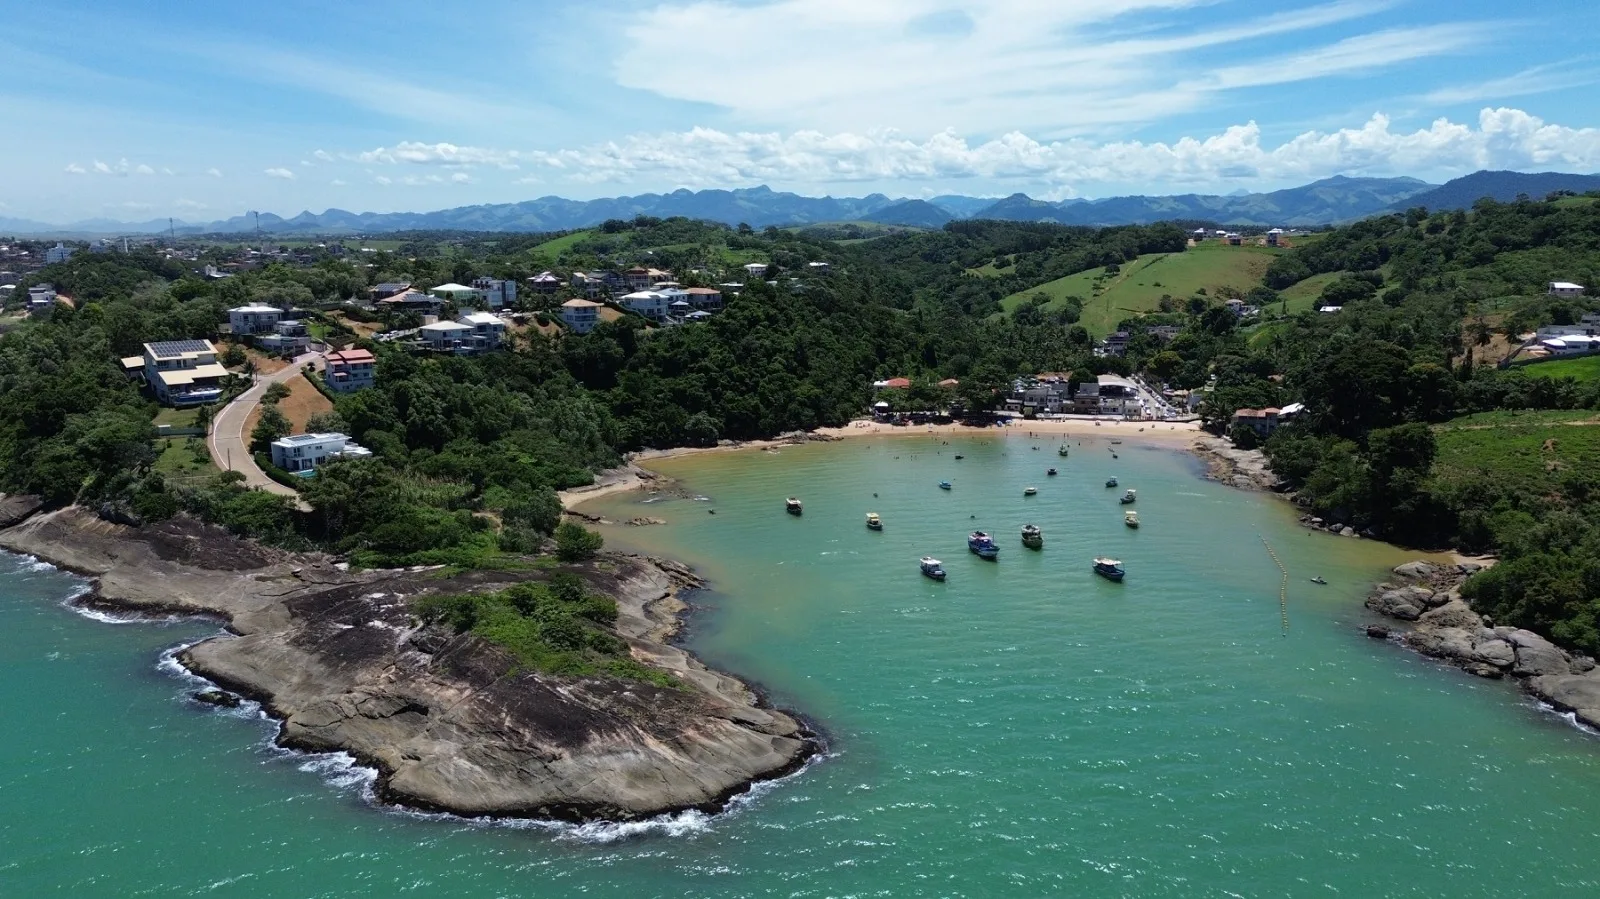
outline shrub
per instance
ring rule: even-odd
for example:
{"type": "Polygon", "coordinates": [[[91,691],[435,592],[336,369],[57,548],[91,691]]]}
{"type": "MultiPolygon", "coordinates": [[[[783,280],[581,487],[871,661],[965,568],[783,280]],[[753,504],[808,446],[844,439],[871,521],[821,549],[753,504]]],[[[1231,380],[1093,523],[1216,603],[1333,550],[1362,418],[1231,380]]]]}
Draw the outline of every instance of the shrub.
{"type": "Polygon", "coordinates": [[[564,522],[557,527],[555,533],[558,557],[563,561],[574,562],[593,558],[603,546],[603,539],[600,535],[572,522],[564,522]]]}

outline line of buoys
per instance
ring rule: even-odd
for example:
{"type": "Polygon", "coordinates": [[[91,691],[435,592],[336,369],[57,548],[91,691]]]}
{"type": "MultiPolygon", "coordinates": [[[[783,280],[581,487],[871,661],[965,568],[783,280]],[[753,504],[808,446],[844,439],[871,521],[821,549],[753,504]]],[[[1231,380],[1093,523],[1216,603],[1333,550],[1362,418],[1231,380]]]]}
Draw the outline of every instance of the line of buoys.
{"type": "Polygon", "coordinates": [[[1280,611],[1282,635],[1286,637],[1289,629],[1289,621],[1287,613],[1287,589],[1289,576],[1286,568],[1263,535],[1258,535],[1270,556],[1281,572],[1280,597],[1280,611]]]}

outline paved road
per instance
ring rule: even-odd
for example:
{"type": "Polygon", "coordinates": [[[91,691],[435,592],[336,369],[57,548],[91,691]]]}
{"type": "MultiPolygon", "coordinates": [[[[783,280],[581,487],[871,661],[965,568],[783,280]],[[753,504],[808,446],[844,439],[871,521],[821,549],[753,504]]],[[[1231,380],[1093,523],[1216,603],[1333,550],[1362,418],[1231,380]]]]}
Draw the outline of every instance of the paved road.
{"type": "Polygon", "coordinates": [[[247,486],[290,497],[299,497],[297,492],[269,478],[256,463],[249,450],[249,435],[244,432],[245,423],[270,384],[285,382],[300,373],[302,366],[322,358],[320,353],[307,353],[296,358],[290,366],[269,375],[258,375],[254,385],[227,405],[213,418],[207,442],[213,462],[219,469],[239,471],[245,475],[247,486]]]}

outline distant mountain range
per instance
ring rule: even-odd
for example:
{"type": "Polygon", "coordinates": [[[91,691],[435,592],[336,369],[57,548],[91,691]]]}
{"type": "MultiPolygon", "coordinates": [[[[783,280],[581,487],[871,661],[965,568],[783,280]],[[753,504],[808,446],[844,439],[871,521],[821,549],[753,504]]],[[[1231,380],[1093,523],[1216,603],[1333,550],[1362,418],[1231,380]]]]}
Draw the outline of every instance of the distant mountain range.
{"type": "MultiPolygon", "coordinates": [[[[318,215],[307,211],[288,219],[266,212],[259,216],[260,229],[271,234],[372,234],[416,230],[544,232],[584,228],[612,219],[678,216],[758,227],[853,221],[935,229],[954,219],[995,219],[1097,226],[1144,224],[1164,220],[1201,220],[1225,225],[1310,226],[1339,223],[1416,206],[1438,209],[1466,208],[1482,196],[1508,202],[1521,193],[1537,198],[1556,190],[1600,190],[1600,175],[1483,171],[1436,186],[1413,178],[1330,177],[1307,185],[1270,192],[1221,195],[1126,196],[1092,200],[1042,201],[1020,193],[1001,199],[946,195],[927,200],[889,197],[877,193],[858,198],[807,197],[762,186],[732,190],[679,190],[668,193],[580,201],[551,196],[525,202],[461,207],[424,213],[355,213],[332,208],[318,215]]],[[[132,223],[96,219],[60,225],[0,216],[0,232],[34,234],[132,234],[165,232],[170,227],[166,219],[132,223]]],[[[210,223],[174,222],[180,233],[250,233],[256,229],[257,217],[248,214],[210,223]]]]}

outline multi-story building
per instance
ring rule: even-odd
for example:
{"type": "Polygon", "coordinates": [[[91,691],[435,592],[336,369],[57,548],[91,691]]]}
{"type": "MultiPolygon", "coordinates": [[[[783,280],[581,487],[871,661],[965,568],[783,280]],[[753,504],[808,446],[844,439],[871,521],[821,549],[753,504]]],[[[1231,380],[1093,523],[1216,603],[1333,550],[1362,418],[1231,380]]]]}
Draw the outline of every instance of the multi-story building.
{"type": "Polygon", "coordinates": [[[375,385],[375,358],[370,351],[362,349],[350,349],[326,354],[325,382],[332,391],[343,393],[352,392],[375,385]]]}
{"type": "Polygon", "coordinates": [[[497,349],[502,343],[506,327],[505,322],[495,315],[484,312],[462,314],[457,321],[436,322],[419,328],[419,343],[422,348],[430,351],[466,355],[497,349]]]}
{"type": "Polygon", "coordinates": [[[47,249],[45,253],[45,264],[55,264],[65,262],[76,252],[75,248],[66,248],[63,243],[58,242],[55,246],[47,249]]]}
{"type": "Polygon", "coordinates": [[[714,288],[698,287],[686,288],[687,301],[698,310],[709,311],[720,310],[723,306],[723,299],[722,292],[714,288]]]}
{"type": "Polygon", "coordinates": [[[297,320],[284,320],[276,323],[271,332],[258,336],[257,344],[270,352],[292,355],[297,355],[309,348],[310,340],[309,330],[305,323],[297,320]]]}
{"type": "Polygon", "coordinates": [[[270,445],[272,462],[276,467],[289,472],[313,471],[317,465],[330,458],[365,458],[373,456],[371,451],[353,442],[347,435],[340,433],[319,433],[295,435],[276,440],[270,445]]]}
{"type": "Polygon", "coordinates": [[[579,334],[585,334],[591,331],[599,322],[598,313],[603,304],[591,300],[573,299],[562,304],[561,311],[562,319],[571,330],[579,334]]]}
{"type": "Polygon", "coordinates": [[[221,395],[221,382],[229,373],[217,361],[217,351],[209,340],[179,340],[144,344],[143,356],[126,357],[121,360],[124,370],[131,375],[142,375],[160,403],[173,406],[197,405],[216,401],[221,395]]]}
{"type": "Polygon", "coordinates": [[[501,280],[484,277],[475,279],[471,286],[482,295],[488,308],[496,311],[515,307],[517,299],[517,283],[512,280],[501,280]]]}
{"type": "Polygon", "coordinates": [[[282,310],[276,307],[260,304],[250,304],[228,310],[230,330],[234,336],[247,336],[273,332],[276,325],[283,320],[284,314],[282,310]]]}
{"type": "Polygon", "coordinates": [[[681,299],[686,300],[687,296],[680,290],[642,290],[624,295],[617,300],[627,308],[657,322],[663,322],[667,320],[672,303],[681,299]]]}

